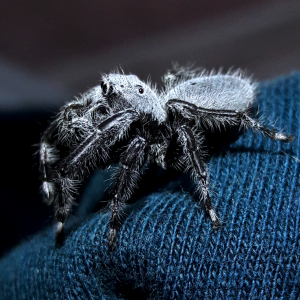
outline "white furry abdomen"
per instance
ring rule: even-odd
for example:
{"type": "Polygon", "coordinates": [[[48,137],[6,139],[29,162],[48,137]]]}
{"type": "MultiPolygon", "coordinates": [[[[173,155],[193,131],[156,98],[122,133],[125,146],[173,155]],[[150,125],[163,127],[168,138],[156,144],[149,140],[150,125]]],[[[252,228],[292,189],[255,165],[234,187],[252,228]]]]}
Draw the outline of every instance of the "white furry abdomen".
{"type": "Polygon", "coordinates": [[[178,85],[166,92],[165,96],[162,99],[165,103],[169,100],[174,99],[186,101],[200,107],[208,109],[225,110],[244,111],[254,103],[256,96],[255,91],[256,85],[251,82],[249,78],[245,78],[238,72],[235,73],[222,75],[220,74],[200,76],[185,81],[181,81],[178,85]]]}

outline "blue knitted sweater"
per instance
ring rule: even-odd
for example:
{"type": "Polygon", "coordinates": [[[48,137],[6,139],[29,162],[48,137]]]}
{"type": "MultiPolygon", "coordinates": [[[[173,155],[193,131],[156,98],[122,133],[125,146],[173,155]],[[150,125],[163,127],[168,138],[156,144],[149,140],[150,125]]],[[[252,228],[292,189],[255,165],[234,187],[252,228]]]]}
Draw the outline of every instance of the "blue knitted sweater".
{"type": "Polygon", "coordinates": [[[156,193],[147,195],[133,204],[119,232],[116,251],[109,253],[107,242],[109,212],[103,212],[91,215],[70,231],[63,246],[55,249],[52,229],[45,230],[12,250],[0,262],[0,299],[188,299],[300,299],[300,293],[300,185],[300,152],[299,126],[300,106],[300,73],[259,84],[258,105],[270,122],[277,120],[276,126],[297,136],[292,144],[276,142],[249,131],[228,149],[225,154],[212,157],[210,162],[211,188],[213,192],[213,201],[223,221],[221,230],[213,230],[210,222],[186,188],[175,192],[175,186],[182,186],[185,182],[174,181],[156,193]]]}

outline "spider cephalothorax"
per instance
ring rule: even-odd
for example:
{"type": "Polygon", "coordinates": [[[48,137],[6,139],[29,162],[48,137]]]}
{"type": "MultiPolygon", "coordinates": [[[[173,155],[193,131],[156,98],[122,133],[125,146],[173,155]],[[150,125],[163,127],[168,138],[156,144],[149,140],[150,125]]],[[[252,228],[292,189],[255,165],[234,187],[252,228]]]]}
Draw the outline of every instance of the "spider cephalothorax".
{"type": "Polygon", "coordinates": [[[165,88],[160,92],[141,81],[134,75],[125,75],[117,72],[102,76],[101,84],[64,106],[42,136],[40,147],[40,170],[43,183],[42,187],[45,203],[55,203],[56,232],[57,239],[61,234],[66,218],[70,212],[79,184],[90,171],[96,168],[103,169],[116,162],[120,163],[114,179],[109,206],[111,214],[108,240],[110,248],[114,248],[116,243],[118,218],[137,183],[143,166],[149,159],[164,168],[171,167],[183,168],[190,172],[197,185],[197,192],[211,220],[214,227],[218,227],[220,222],[211,202],[208,186],[207,168],[202,144],[204,137],[214,131],[223,132],[233,128],[250,128],[256,132],[260,132],[272,139],[290,143],[294,137],[267,128],[251,117],[249,111],[256,98],[255,90],[256,86],[239,72],[223,74],[215,73],[197,73],[182,69],[178,69],[164,77],[165,88]]]}

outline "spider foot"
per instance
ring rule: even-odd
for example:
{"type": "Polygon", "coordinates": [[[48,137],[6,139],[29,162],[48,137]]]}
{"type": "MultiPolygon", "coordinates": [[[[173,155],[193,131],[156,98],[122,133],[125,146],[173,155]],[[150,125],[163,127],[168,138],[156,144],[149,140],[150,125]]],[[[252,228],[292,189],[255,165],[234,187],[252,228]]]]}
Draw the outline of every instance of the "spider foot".
{"type": "Polygon", "coordinates": [[[213,209],[209,209],[208,212],[210,218],[212,223],[213,228],[215,229],[219,229],[221,227],[222,223],[221,221],[214,210],[213,209]]]}
{"type": "Polygon", "coordinates": [[[279,133],[275,133],[274,139],[275,138],[277,140],[288,143],[294,142],[292,141],[296,138],[292,135],[290,135],[279,133]]]}
{"type": "Polygon", "coordinates": [[[63,244],[64,238],[64,223],[63,223],[59,221],[57,223],[56,221],[55,228],[55,234],[56,246],[61,246],[63,244]]]}
{"type": "Polygon", "coordinates": [[[109,232],[108,244],[109,246],[110,251],[113,251],[116,246],[117,237],[117,233],[116,229],[111,228],[109,232]]]}

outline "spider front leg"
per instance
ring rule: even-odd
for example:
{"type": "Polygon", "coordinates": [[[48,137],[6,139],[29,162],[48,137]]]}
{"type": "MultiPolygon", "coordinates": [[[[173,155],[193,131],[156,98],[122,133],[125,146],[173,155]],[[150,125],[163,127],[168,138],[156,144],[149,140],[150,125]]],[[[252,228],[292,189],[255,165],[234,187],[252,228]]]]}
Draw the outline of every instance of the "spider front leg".
{"type": "Polygon", "coordinates": [[[192,130],[189,126],[185,125],[181,125],[177,130],[179,143],[183,149],[185,155],[188,157],[190,169],[191,169],[195,181],[199,182],[198,183],[197,191],[199,192],[201,201],[202,201],[214,227],[217,228],[221,226],[221,222],[216,213],[213,207],[210,196],[208,186],[208,177],[207,166],[205,162],[203,153],[198,142],[198,145],[192,130]]]}
{"type": "Polygon", "coordinates": [[[54,166],[59,159],[58,152],[55,146],[51,141],[52,135],[56,128],[56,126],[52,123],[48,129],[44,133],[41,139],[39,154],[40,154],[40,164],[39,164],[41,180],[42,180],[42,185],[41,189],[43,194],[44,202],[49,205],[53,202],[54,198],[55,189],[55,185],[53,181],[53,170],[54,166]]]}
{"type": "Polygon", "coordinates": [[[41,140],[39,153],[40,155],[40,174],[42,182],[41,190],[42,190],[44,200],[46,204],[50,205],[55,198],[56,187],[55,172],[60,159],[60,153],[59,149],[61,146],[68,147],[78,139],[81,136],[73,133],[78,127],[79,124],[81,134],[85,132],[90,132],[93,124],[92,124],[91,120],[81,117],[87,108],[84,104],[75,101],[64,106],[56,118],[47,129],[42,136],[41,140]]]}
{"type": "Polygon", "coordinates": [[[112,251],[115,247],[116,243],[117,231],[117,222],[120,215],[123,210],[125,205],[125,201],[130,197],[133,191],[137,184],[138,178],[139,180],[140,170],[144,163],[147,151],[147,144],[144,138],[136,136],[130,143],[126,151],[121,155],[120,162],[121,163],[118,172],[115,177],[114,186],[112,190],[112,198],[109,205],[111,212],[110,222],[109,241],[109,246],[112,251]]]}
{"type": "Polygon", "coordinates": [[[108,159],[109,148],[119,140],[122,139],[126,132],[134,121],[138,120],[139,116],[134,110],[128,109],[123,111],[119,112],[108,118],[97,126],[91,134],[85,138],[83,142],[78,145],[57,168],[55,181],[58,191],[55,200],[56,236],[57,242],[61,239],[65,221],[71,210],[73,201],[78,189],[79,185],[83,179],[87,171],[91,169],[104,167],[108,159]]]}

